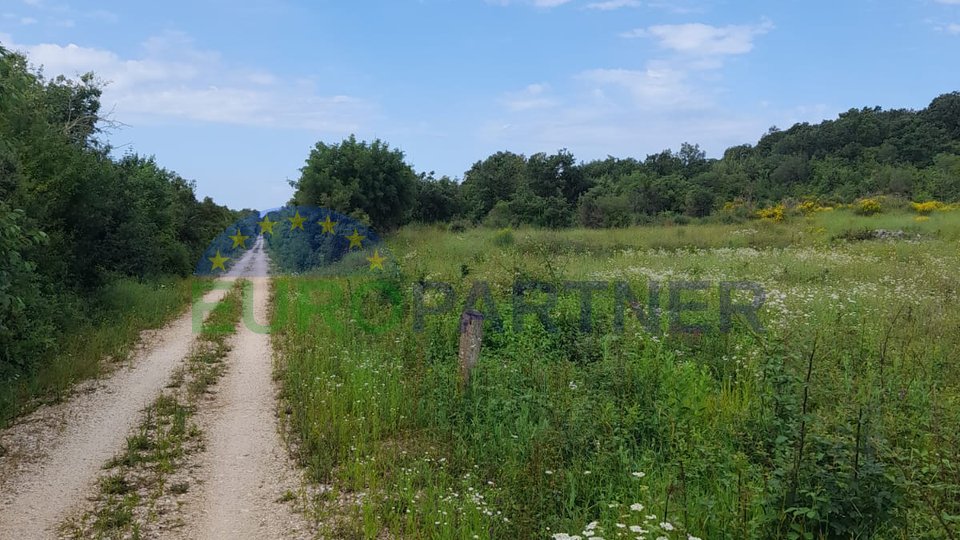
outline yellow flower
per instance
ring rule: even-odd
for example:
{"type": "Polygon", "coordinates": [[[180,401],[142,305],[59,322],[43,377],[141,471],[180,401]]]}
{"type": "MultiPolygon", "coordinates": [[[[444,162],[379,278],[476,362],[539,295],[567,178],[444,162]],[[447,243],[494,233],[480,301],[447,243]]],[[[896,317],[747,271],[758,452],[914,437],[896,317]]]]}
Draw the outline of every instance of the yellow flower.
{"type": "Polygon", "coordinates": [[[785,215],[785,207],[782,203],[772,207],[761,209],[757,211],[757,217],[776,222],[782,222],[785,215]]]}
{"type": "Polygon", "coordinates": [[[934,200],[921,203],[914,202],[910,204],[914,211],[922,216],[926,216],[935,211],[947,210],[950,207],[939,201],[934,200]]]}
{"type": "Polygon", "coordinates": [[[877,198],[866,198],[856,201],[854,207],[854,212],[861,215],[873,215],[882,212],[882,202],[877,198]]]}

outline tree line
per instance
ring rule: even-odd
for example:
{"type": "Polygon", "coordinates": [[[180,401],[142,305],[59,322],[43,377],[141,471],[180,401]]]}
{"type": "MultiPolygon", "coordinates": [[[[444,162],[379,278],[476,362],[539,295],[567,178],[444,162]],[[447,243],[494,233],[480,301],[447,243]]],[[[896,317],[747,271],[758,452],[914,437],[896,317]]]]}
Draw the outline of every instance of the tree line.
{"type": "Polygon", "coordinates": [[[60,337],[82,322],[98,316],[100,291],[119,279],[150,281],[166,275],[188,275],[208,242],[239,215],[209,199],[197,200],[193,183],[160,166],[153,158],[130,154],[117,158],[111,157],[111,148],[101,141],[102,130],[110,124],[101,116],[101,85],[92,73],[73,80],[60,76],[49,79],[29,68],[25,57],[0,48],[0,382],[27,376],[42,369],[57,354],[60,337]]]}
{"type": "Polygon", "coordinates": [[[685,143],[677,151],[667,150],[641,158],[609,158],[579,163],[568,150],[526,156],[503,150],[473,164],[461,180],[415,172],[401,152],[378,139],[369,144],[351,137],[337,144],[318,143],[312,150],[298,180],[292,182],[295,204],[323,206],[364,219],[384,231],[411,222],[557,227],[620,227],[666,219],[678,220],[710,216],[731,201],[745,208],[758,208],[787,200],[849,203],[864,196],[887,195],[915,200],[960,201],[960,91],[938,96],[923,110],[867,108],[852,109],[820,124],[799,123],[784,131],[773,127],[756,143],[731,147],[718,159],[708,159],[698,145],[685,143]]]}

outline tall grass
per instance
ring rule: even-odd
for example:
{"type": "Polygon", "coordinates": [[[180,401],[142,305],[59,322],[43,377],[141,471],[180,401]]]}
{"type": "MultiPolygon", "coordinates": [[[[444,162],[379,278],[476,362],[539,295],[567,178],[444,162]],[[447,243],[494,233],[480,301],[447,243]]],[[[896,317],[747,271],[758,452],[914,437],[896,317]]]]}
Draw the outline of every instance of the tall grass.
{"type": "MultiPolygon", "coordinates": [[[[952,426],[960,425],[960,318],[957,237],[960,224],[950,213],[921,223],[904,213],[861,217],[838,211],[783,222],[593,231],[513,230],[513,243],[501,242],[492,231],[475,230],[457,234],[428,228],[404,229],[389,241],[405,272],[397,282],[409,303],[411,282],[443,280],[453,284],[459,299],[452,313],[427,316],[424,332],[414,333],[409,305],[396,325],[387,299],[370,293],[354,303],[364,279],[327,280],[319,287],[306,277],[277,280],[276,344],[282,354],[285,395],[304,460],[317,479],[334,487],[318,503],[337,538],[378,538],[387,532],[401,538],[536,538],[550,535],[733,538],[951,538],[960,533],[960,440],[952,426]],[[514,329],[508,292],[518,277],[560,285],[567,279],[625,281],[642,294],[649,280],[755,280],[768,291],[759,334],[739,321],[731,334],[651,334],[631,316],[622,334],[612,330],[613,296],[609,290],[595,294],[593,327],[581,331],[579,296],[564,293],[551,313],[557,329],[551,333],[529,315],[522,331],[514,329]],[[474,279],[489,282],[504,324],[497,330],[488,317],[481,356],[468,392],[457,391],[458,313],[474,279]],[[844,241],[841,232],[863,228],[908,229],[924,236],[922,241],[844,241]]],[[[716,294],[699,295],[712,309],[686,320],[715,323],[716,294]]]]}
{"type": "Polygon", "coordinates": [[[0,382],[0,425],[7,423],[18,414],[45,401],[62,399],[78,381],[98,376],[112,365],[127,358],[142,331],[160,327],[185,308],[191,299],[193,280],[168,278],[152,282],[144,282],[128,279],[114,281],[83,302],[87,304],[82,312],[90,314],[87,318],[69,320],[67,334],[52,337],[57,344],[57,353],[30,373],[13,380],[0,382]]]}

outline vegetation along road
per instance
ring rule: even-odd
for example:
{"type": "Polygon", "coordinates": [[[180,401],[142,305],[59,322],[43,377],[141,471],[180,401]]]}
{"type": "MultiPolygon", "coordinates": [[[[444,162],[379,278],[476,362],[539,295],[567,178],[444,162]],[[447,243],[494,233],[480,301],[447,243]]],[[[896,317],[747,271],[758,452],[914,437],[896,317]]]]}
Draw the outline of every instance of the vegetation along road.
{"type": "MultiPolygon", "coordinates": [[[[525,154],[497,150],[452,178],[416,171],[402,150],[341,132],[311,146],[295,181],[259,185],[249,200],[273,210],[230,209],[198,194],[197,185],[147,157],[111,147],[100,101],[104,88],[94,75],[51,78],[0,43],[0,540],[61,539],[665,540],[740,539],[829,540],[957,540],[960,536],[960,136],[960,93],[908,93],[923,109],[853,108],[832,119],[769,130],[712,158],[695,143],[642,156],[580,160],[569,150],[525,154]]],[[[223,95],[235,116],[261,115],[257,130],[229,128],[245,137],[268,130],[278,147],[229,146],[233,164],[197,155],[209,170],[253,162],[287,142],[271,120],[303,116],[257,104],[261,94],[231,91],[233,80],[271,79],[239,71],[193,95],[204,101],[185,110],[215,110],[223,95]]],[[[749,27],[688,24],[682,34],[747,55],[749,27]]],[[[157,66],[46,44],[30,50],[55,56],[66,49],[75,62],[123,60],[125,70],[160,86],[157,66]]],[[[473,2],[475,9],[506,10],[536,3],[537,21],[578,4],[577,2],[473,2]]],[[[196,51],[176,63],[177,85],[190,83],[192,58],[217,73],[218,55],[196,51]]],[[[327,102],[389,117],[349,97],[299,99],[287,99],[324,112],[327,102]]],[[[177,126],[178,144],[213,151],[218,138],[177,126]]],[[[535,84],[527,100],[546,116],[555,88],[535,84]]],[[[610,1],[595,6],[644,10],[657,3],[610,1]]],[[[434,128],[410,124],[408,148],[437,145],[411,142],[434,128]]],[[[306,115],[303,126],[355,125],[306,115]]],[[[652,40],[667,28],[655,26],[628,34],[652,40]]],[[[51,14],[68,11],[44,2],[20,2],[51,14]]],[[[634,80],[630,71],[610,69],[601,79],[634,80]]],[[[736,64],[691,56],[696,65],[736,64]]],[[[157,102],[175,95],[157,85],[157,102]]],[[[467,66],[484,77],[502,71],[467,66]]],[[[447,138],[466,149],[470,138],[447,138]]],[[[896,83],[927,83],[904,75],[896,83]]],[[[571,133],[559,122],[553,137],[571,133]]],[[[149,54],[167,50],[151,40],[149,54]]],[[[585,21],[594,10],[574,9],[585,21]]]]}

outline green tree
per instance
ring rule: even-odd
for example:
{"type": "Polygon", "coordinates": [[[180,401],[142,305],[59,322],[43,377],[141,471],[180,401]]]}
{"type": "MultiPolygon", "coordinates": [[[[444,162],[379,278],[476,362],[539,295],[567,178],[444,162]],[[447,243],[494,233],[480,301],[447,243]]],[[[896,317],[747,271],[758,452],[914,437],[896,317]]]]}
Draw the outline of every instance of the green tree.
{"type": "Polygon", "coordinates": [[[461,196],[459,184],[445,176],[439,179],[435,179],[432,173],[419,175],[416,186],[416,200],[412,220],[423,223],[447,222],[463,214],[463,201],[461,196]]]}
{"type": "Polygon", "coordinates": [[[508,152],[498,152],[484,160],[476,162],[465,175],[462,186],[463,194],[467,215],[475,221],[481,221],[499,201],[510,201],[523,181],[526,165],[526,160],[524,156],[508,152]]]}
{"type": "Polygon", "coordinates": [[[0,49],[0,382],[41,371],[57,351],[60,337],[85,320],[96,320],[101,313],[100,293],[115,279],[129,277],[147,279],[166,274],[187,275],[206,244],[237,215],[211,201],[197,202],[192,185],[150,160],[131,155],[116,161],[96,138],[102,126],[99,101],[101,86],[91,73],[75,81],[60,77],[48,81],[28,68],[25,57],[0,49]]]}
{"type": "Polygon", "coordinates": [[[392,230],[407,222],[411,216],[415,200],[416,176],[411,166],[405,162],[403,153],[378,139],[370,143],[359,141],[352,135],[340,143],[329,145],[319,141],[312,150],[298,180],[290,183],[296,189],[293,199],[294,204],[320,206],[355,216],[358,211],[369,217],[372,225],[382,230],[392,230]]]}

